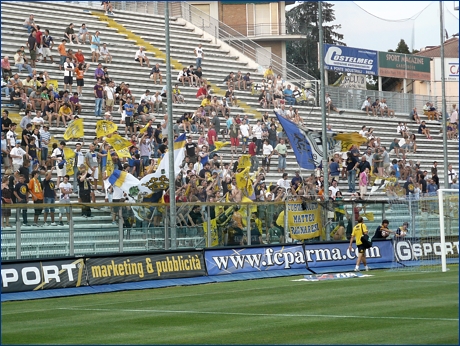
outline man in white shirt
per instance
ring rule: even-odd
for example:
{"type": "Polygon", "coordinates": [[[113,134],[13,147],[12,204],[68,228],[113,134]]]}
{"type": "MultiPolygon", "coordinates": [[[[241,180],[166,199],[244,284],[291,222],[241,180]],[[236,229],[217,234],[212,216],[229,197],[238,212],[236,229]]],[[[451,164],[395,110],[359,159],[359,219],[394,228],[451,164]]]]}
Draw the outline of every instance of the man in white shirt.
{"type": "Polygon", "coordinates": [[[162,110],[162,113],[165,113],[165,107],[162,101],[162,98],[159,91],[158,90],[155,94],[154,99],[155,109],[156,113],[160,114],[159,113],[159,109],[161,106],[162,110]]]}
{"type": "Polygon", "coordinates": [[[363,103],[361,107],[362,112],[363,111],[366,111],[366,113],[369,117],[369,111],[372,110],[372,106],[370,102],[371,98],[372,97],[367,97],[367,98],[363,103]]]}
{"type": "Polygon", "coordinates": [[[44,124],[44,120],[41,116],[41,111],[39,110],[36,111],[36,115],[32,120],[32,124],[34,125],[38,125],[43,126],[44,124]]]}
{"type": "Polygon", "coordinates": [[[245,154],[246,152],[246,148],[249,140],[250,134],[250,128],[245,119],[243,119],[242,123],[240,126],[240,130],[242,137],[242,153],[245,154]]]}
{"type": "Polygon", "coordinates": [[[261,154],[262,144],[262,130],[261,121],[259,120],[258,119],[256,125],[254,125],[252,129],[252,133],[257,139],[256,145],[257,145],[256,155],[260,155],[261,154]]]}
{"type": "Polygon", "coordinates": [[[79,167],[85,163],[85,155],[82,151],[81,149],[82,147],[81,143],[76,143],[75,146],[76,147],[74,151],[76,155],[75,157],[74,164],[74,168],[73,187],[73,191],[74,193],[78,193],[78,186],[77,175],[79,172],[78,167],[79,167]]]}
{"type": "Polygon", "coordinates": [[[201,63],[204,56],[204,53],[202,48],[202,44],[199,44],[198,47],[195,48],[194,51],[196,58],[196,68],[199,69],[197,68],[201,67],[201,63]]]}
{"type": "Polygon", "coordinates": [[[20,140],[16,140],[16,144],[14,148],[11,149],[10,154],[11,159],[12,157],[13,172],[17,172],[21,166],[23,166],[24,159],[24,155],[27,155],[30,161],[32,159],[31,156],[26,153],[21,147],[21,142],[20,140]]]}
{"type": "Polygon", "coordinates": [[[10,130],[7,132],[6,136],[7,144],[10,150],[15,147],[16,143],[16,140],[17,136],[15,132],[17,125],[16,123],[12,123],[10,126],[10,130]]]}
{"type": "Polygon", "coordinates": [[[168,136],[168,116],[169,115],[165,114],[163,119],[160,123],[161,127],[162,138],[167,138],[168,136]]]}
{"type": "Polygon", "coordinates": [[[100,49],[100,57],[102,57],[105,61],[106,64],[112,62],[112,57],[107,47],[106,43],[103,43],[102,47],[100,49]]]}
{"type": "Polygon", "coordinates": [[[69,91],[69,93],[72,93],[73,76],[74,68],[75,70],[75,65],[74,65],[69,57],[67,57],[65,62],[64,65],[64,79],[65,89],[69,91]]]}
{"type": "Polygon", "coordinates": [[[56,165],[57,179],[57,186],[59,186],[61,179],[65,176],[66,172],[66,166],[64,154],[64,148],[66,144],[64,141],[61,141],[58,147],[54,149],[51,158],[55,161],[56,165]],[[63,165],[61,162],[64,161],[63,165]]]}
{"type": "Polygon", "coordinates": [[[146,55],[144,51],[144,47],[141,46],[137,52],[136,51],[135,57],[135,61],[140,62],[140,66],[143,67],[143,63],[144,61],[146,62],[148,67],[150,68],[150,65],[149,60],[146,55]]]}
{"type": "Polygon", "coordinates": [[[456,171],[453,169],[452,164],[449,164],[448,169],[448,179],[449,187],[450,189],[453,182],[453,179],[458,179],[458,175],[456,171]]]}
{"type": "Polygon", "coordinates": [[[150,94],[150,90],[147,89],[143,95],[140,98],[139,102],[140,102],[144,99],[149,106],[152,111],[154,108],[154,97],[150,94]]]}
{"type": "Polygon", "coordinates": [[[291,183],[288,179],[288,173],[283,173],[283,174],[282,178],[278,180],[277,185],[278,186],[286,190],[290,188],[291,187],[291,183]]]}
{"type": "Polygon", "coordinates": [[[331,191],[331,196],[329,196],[335,199],[336,195],[336,193],[341,190],[339,188],[338,185],[338,184],[336,180],[334,180],[333,179],[332,184],[329,188],[330,193],[331,191]]]}
{"type": "MultiPolygon", "coordinates": [[[[86,37],[89,36],[88,34],[88,30],[85,23],[84,22],[79,30],[78,37],[80,41],[84,44],[86,43],[86,37]]],[[[88,37],[88,41],[90,41],[89,38],[90,37],[88,37]]]]}
{"type": "MultiPolygon", "coordinates": [[[[64,204],[65,203],[70,203],[70,194],[71,194],[73,190],[71,185],[69,182],[69,177],[70,176],[66,175],[63,178],[63,182],[62,182],[58,185],[59,189],[59,202],[64,204]]],[[[69,207],[61,207],[60,210],[59,225],[63,226],[64,225],[62,221],[62,216],[65,212],[67,220],[67,223],[69,223],[70,217],[70,212],[69,207]]],[[[78,171],[75,167],[74,171],[78,171]]]]}
{"type": "Polygon", "coordinates": [[[458,122],[458,114],[457,110],[454,109],[451,114],[450,116],[450,120],[449,120],[451,124],[457,124],[458,122]]]}
{"type": "Polygon", "coordinates": [[[108,112],[112,112],[114,103],[115,101],[115,90],[114,83],[115,82],[111,81],[104,87],[105,103],[105,111],[108,112]]]}

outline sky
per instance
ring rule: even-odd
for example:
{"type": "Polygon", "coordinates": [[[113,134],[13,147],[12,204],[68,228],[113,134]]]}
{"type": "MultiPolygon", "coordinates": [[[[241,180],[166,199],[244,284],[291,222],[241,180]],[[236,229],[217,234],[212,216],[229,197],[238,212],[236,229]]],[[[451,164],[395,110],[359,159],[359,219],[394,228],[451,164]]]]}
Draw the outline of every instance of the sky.
{"type": "MultiPolygon", "coordinates": [[[[341,28],[336,31],[344,35],[343,42],[350,47],[363,48],[382,51],[394,50],[401,39],[404,39],[409,48],[420,50],[427,46],[435,46],[440,44],[439,1],[335,1],[327,1],[334,5],[336,20],[331,24],[341,24],[341,28]]],[[[454,11],[454,1],[444,1],[444,8],[445,28],[450,38],[459,31],[459,11],[454,11]]],[[[285,10],[289,9],[296,5],[288,5],[285,10]]],[[[456,7],[459,1],[455,1],[456,7]]]]}

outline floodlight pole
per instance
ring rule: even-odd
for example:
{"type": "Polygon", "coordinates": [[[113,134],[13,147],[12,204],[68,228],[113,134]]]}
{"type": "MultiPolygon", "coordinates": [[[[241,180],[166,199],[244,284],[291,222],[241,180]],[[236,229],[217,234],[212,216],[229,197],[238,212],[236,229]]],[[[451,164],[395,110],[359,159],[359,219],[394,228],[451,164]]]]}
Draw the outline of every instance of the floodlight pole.
{"type": "Polygon", "coordinates": [[[447,125],[446,127],[447,119],[447,111],[445,89],[445,72],[444,49],[444,23],[443,6],[443,2],[441,1],[439,2],[440,8],[440,38],[441,62],[441,75],[442,97],[442,116],[443,142],[443,149],[444,171],[444,188],[447,189],[449,188],[448,177],[448,167],[449,165],[447,151],[447,125]]]}
{"type": "MultiPolygon", "coordinates": [[[[325,81],[324,70],[323,47],[323,33],[322,6],[322,2],[320,1],[318,2],[319,24],[319,54],[318,54],[320,62],[320,95],[319,106],[321,107],[322,125],[322,133],[323,155],[322,165],[324,177],[324,186],[323,195],[327,204],[329,198],[329,194],[328,177],[329,173],[328,160],[328,145],[327,136],[326,121],[325,98],[325,81]]],[[[330,238],[329,232],[325,233],[328,241],[330,238]]]]}
{"type": "MultiPolygon", "coordinates": [[[[176,241],[177,236],[176,227],[176,207],[175,184],[175,177],[176,173],[174,169],[175,164],[174,153],[174,135],[173,130],[172,97],[172,93],[170,55],[170,41],[169,18],[169,2],[165,0],[165,33],[166,55],[166,84],[167,88],[166,92],[167,100],[168,128],[168,144],[169,166],[169,185],[170,207],[170,222],[169,226],[171,243],[169,244],[171,249],[176,249],[177,246],[176,241]]],[[[165,233],[165,250],[166,248],[167,236],[165,233]]]]}

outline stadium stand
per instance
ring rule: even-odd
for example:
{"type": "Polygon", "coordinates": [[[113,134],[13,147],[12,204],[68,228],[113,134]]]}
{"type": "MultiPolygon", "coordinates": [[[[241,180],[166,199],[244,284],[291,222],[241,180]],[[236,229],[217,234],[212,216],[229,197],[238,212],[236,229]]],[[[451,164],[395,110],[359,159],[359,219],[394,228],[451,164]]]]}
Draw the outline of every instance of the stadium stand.
{"type": "MultiPolygon", "coordinates": [[[[144,13],[141,25],[136,18],[136,14],[128,11],[117,13],[109,18],[98,12],[80,5],[62,3],[40,2],[40,6],[34,6],[35,23],[41,27],[41,31],[48,29],[55,43],[51,53],[56,63],[44,62],[38,57],[35,70],[38,74],[46,71],[51,81],[57,81],[59,91],[64,90],[64,73],[59,68],[59,53],[57,49],[70,22],[75,25],[75,33],[85,23],[91,37],[99,30],[101,43],[105,43],[112,57],[112,62],[107,65],[101,57],[98,62],[108,69],[109,78],[118,86],[123,82],[128,84],[135,103],[140,103],[140,97],[149,89],[151,95],[164,92],[166,68],[165,57],[164,17],[144,13]],[[144,46],[152,67],[158,64],[163,77],[163,85],[156,85],[150,78],[151,68],[141,66],[133,59],[140,46],[144,46]]],[[[242,76],[249,72],[253,83],[262,83],[263,76],[253,64],[245,63],[221,42],[216,43],[197,34],[193,25],[177,18],[170,18],[172,69],[172,80],[174,85],[181,70],[197,63],[194,50],[199,43],[203,46],[202,76],[211,87],[211,95],[216,95],[220,101],[227,90],[227,83],[223,80],[232,72],[242,71],[242,76]]],[[[394,118],[366,116],[365,111],[344,109],[345,114],[331,113],[327,118],[327,123],[334,132],[359,132],[363,125],[374,128],[374,136],[380,138],[380,143],[388,148],[395,138],[403,138],[395,132],[399,122],[407,122],[408,131],[417,136],[417,151],[407,155],[407,164],[413,167],[419,161],[419,170],[430,172],[434,160],[438,163],[437,174],[442,185],[444,171],[441,127],[439,122],[427,120],[425,115],[419,114],[431,130],[432,140],[418,134],[418,124],[408,121],[408,114],[396,114],[394,118]]],[[[92,200],[102,207],[92,210],[93,218],[89,219],[79,215],[79,208],[74,208],[73,220],[78,237],[76,253],[90,253],[118,251],[118,225],[113,224],[109,210],[101,205],[105,200],[104,193],[96,193],[92,200]]],[[[102,119],[94,115],[94,96],[95,74],[98,64],[91,61],[92,47],[87,43],[67,45],[65,49],[72,49],[74,55],[80,48],[86,62],[90,64],[84,77],[85,84],[79,97],[82,109],[79,116],[84,122],[84,137],[66,141],[66,146],[74,150],[76,143],[82,143],[82,150],[85,154],[96,135],[96,121],[102,119]]],[[[2,17],[2,58],[9,55],[13,74],[18,72],[17,67],[13,66],[13,57],[21,46],[25,46],[25,56],[30,60],[27,44],[29,35],[23,25],[24,18],[30,11],[30,2],[4,2],[1,7],[2,17]]],[[[23,226],[23,246],[30,246],[32,254],[66,254],[66,237],[59,234],[61,230],[69,229],[67,225],[49,226],[39,228],[51,235],[45,249],[40,249],[42,238],[34,240],[34,232],[23,226]]],[[[248,120],[252,128],[263,113],[268,112],[269,119],[274,118],[273,109],[261,108],[259,100],[259,92],[235,89],[234,93],[239,105],[230,105],[230,118],[237,114],[248,120]]],[[[172,112],[175,124],[185,113],[195,113],[202,102],[196,96],[198,88],[177,82],[185,103],[174,103],[172,112]]],[[[321,130],[321,109],[302,102],[295,106],[304,125],[313,130],[321,130]]],[[[142,235],[129,241],[125,251],[161,248],[161,242],[153,244],[155,237],[142,235]]],[[[10,119],[18,124],[17,133],[21,133],[23,129],[18,126],[25,115],[4,96],[2,87],[2,110],[8,110],[10,119]]],[[[271,160],[271,170],[265,173],[266,184],[276,185],[281,176],[277,171],[277,154],[271,160]]],[[[9,244],[14,244],[15,235],[2,233],[2,258],[14,257],[14,250],[9,249],[9,244]]],[[[448,140],[449,163],[458,168],[458,139],[448,140]]],[[[290,181],[298,168],[295,157],[289,147],[287,158],[286,172],[290,181]]],[[[62,126],[56,127],[53,122],[48,130],[56,143],[62,140],[66,128],[62,126]]],[[[120,134],[125,134],[125,124],[120,123],[121,114],[116,103],[110,115],[118,126],[120,134]]],[[[346,179],[340,179],[337,184],[346,199],[350,198],[346,179]]],[[[164,111],[156,112],[152,109],[149,113],[155,117],[153,129],[163,120],[164,111]]],[[[218,150],[225,163],[230,163],[230,146],[218,150]]],[[[370,197],[375,200],[387,200],[387,195],[382,191],[378,191],[370,197]]],[[[226,129],[226,119],[218,112],[220,129],[226,129]]],[[[183,246],[203,246],[199,239],[194,243],[189,240],[183,246]]],[[[203,144],[198,134],[192,134],[194,144],[203,144]]],[[[24,82],[28,71],[24,69],[19,75],[19,79],[24,82]]],[[[209,128],[206,120],[202,122],[205,137],[209,128]]],[[[78,194],[72,194],[69,200],[77,204],[78,194]]],[[[27,211],[30,221],[34,212],[32,208],[27,211]]],[[[315,172],[305,170],[302,175],[309,176],[315,172]]],[[[262,166],[262,155],[258,155],[259,166],[262,166]]],[[[390,153],[390,160],[397,158],[394,153],[390,153]]],[[[362,154],[366,148],[364,144],[359,150],[362,154]]],[[[223,136],[219,132],[218,139],[223,142],[223,136]]],[[[15,212],[13,208],[11,219],[15,220],[15,212]]],[[[53,180],[57,181],[56,174],[53,170],[53,180]]],[[[101,179],[97,189],[102,190],[101,179]]],[[[2,163],[2,174],[6,166],[2,163]]],[[[69,183],[75,181],[72,175],[69,183]]],[[[72,91],[76,90],[75,80],[72,91]]],[[[243,154],[238,147],[238,155],[243,154]]],[[[278,132],[280,127],[276,121],[278,132]]]]}

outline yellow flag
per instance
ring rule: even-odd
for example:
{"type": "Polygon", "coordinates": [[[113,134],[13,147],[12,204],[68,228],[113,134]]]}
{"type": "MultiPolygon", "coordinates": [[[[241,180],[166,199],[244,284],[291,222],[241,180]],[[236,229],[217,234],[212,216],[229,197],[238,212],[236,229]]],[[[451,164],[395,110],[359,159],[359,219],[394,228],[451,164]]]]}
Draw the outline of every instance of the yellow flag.
{"type": "Polygon", "coordinates": [[[229,203],[230,201],[229,197],[230,193],[231,192],[227,192],[226,195],[226,203],[229,203]]]}
{"type": "Polygon", "coordinates": [[[70,158],[67,158],[66,156],[66,174],[70,176],[71,176],[75,173],[74,172],[75,156],[74,154],[74,157],[70,158]]]}
{"type": "Polygon", "coordinates": [[[110,121],[103,120],[99,120],[96,124],[96,136],[99,137],[103,137],[113,133],[118,130],[118,126],[114,123],[110,121]]]}
{"type": "Polygon", "coordinates": [[[109,151],[107,156],[106,167],[106,176],[109,177],[111,176],[114,170],[114,166],[111,154],[109,149],[109,151]]]}
{"type": "Polygon", "coordinates": [[[248,179],[246,189],[247,187],[247,191],[248,195],[249,196],[253,195],[254,192],[253,183],[251,179],[248,179]]]}
{"type": "MultiPolygon", "coordinates": [[[[247,205],[242,205],[238,212],[242,215],[243,219],[242,221],[244,226],[246,226],[247,212],[247,205]]],[[[251,214],[255,212],[257,212],[257,207],[254,203],[254,205],[249,207],[249,213],[251,214]]],[[[245,196],[242,197],[242,202],[248,203],[252,203],[254,202],[245,196]]]]}
{"type": "Polygon", "coordinates": [[[106,139],[106,140],[117,152],[125,148],[132,146],[132,143],[128,140],[124,138],[117,134],[118,135],[114,135],[109,138],[106,139]]]}
{"type": "Polygon", "coordinates": [[[128,147],[125,147],[125,148],[118,150],[116,150],[117,154],[120,159],[123,158],[132,158],[128,147]]]}
{"type": "Polygon", "coordinates": [[[148,130],[148,128],[152,125],[148,124],[142,128],[139,132],[141,134],[142,134],[148,130]]]}
{"type": "Polygon", "coordinates": [[[239,160],[237,169],[238,168],[239,169],[244,168],[242,169],[250,168],[251,166],[250,155],[242,155],[239,160]]]}
{"type": "Polygon", "coordinates": [[[214,144],[215,148],[216,147],[213,151],[213,152],[216,151],[220,150],[223,147],[230,144],[229,142],[225,142],[215,141],[214,144]]]}
{"type": "Polygon", "coordinates": [[[284,227],[284,211],[281,211],[275,222],[277,226],[284,227]]]}
{"type": "Polygon", "coordinates": [[[361,215],[366,218],[368,219],[366,220],[372,221],[370,222],[374,221],[374,213],[372,212],[368,212],[361,215]]]}
{"type": "Polygon", "coordinates": [[[71,148],[65,147],[64,148],[64,156],[66,160],[73,158],[77,155],[76,154],[71,148]]]}
{"type": "Polygon", "coordinates": [[[341,151],[346,152],[344,151],[349,151],[352,145],[357,145],[359,146],[367,142],[367,138],[362,137],[358,132],[355,132],[351,133],[340,133],[334,136],[334,140],[341,141],[341,151]]]}
{"type": "Polygon", "coordinates": [[[76,119],[78,120],[73,120],[68,126],[63,136],[65,140],[68,140],[72,138],[79,138],[84,136],[84,130],[83,119],[76,119]]]}
{"type": "Polygon", "coordinates": [[[207,222],[204,222],[203,225],[204,235],[205,233],[206,245],[208,247],[214,247],[219,245],[217,231],[217,224],[216,219],[212,219],[210,222],[211,228],[211,242],[210,246],[207,242],[208,242],[208,238],[207,234],[208,230],[208,226],[207,222]]]}
{"type": "Polygon", "coordinates": [[[236,183],[237,187],[241,190],[243,190],[246,188],[248,179],[249,179],[249,172],[250,168],[248,167],[246,168],[240,172],[235,174],[236,179],[236,183]]]}

